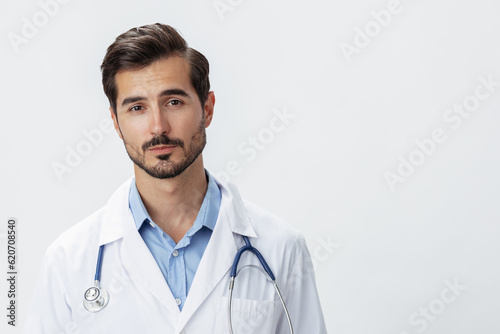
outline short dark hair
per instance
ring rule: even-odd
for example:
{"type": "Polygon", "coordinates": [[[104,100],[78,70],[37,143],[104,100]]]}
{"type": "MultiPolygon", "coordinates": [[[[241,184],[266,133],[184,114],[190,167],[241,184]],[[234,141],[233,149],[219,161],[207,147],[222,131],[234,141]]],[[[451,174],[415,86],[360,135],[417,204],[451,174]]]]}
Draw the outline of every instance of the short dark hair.
{"type": "Polygon", "coordinates": [[[190,71],[190,81],[196,92],[200,101],[202,108],[207,99],[210,88],[209,75],[209,63],[205,56],[193,48],[190,48],[182,36],[171,26],[159,23],[133,28],[117,37],[113,44],[109,46],[101,66],[103,89],[116,116],[117,113],[117,90],[115,78],[117,73],[121,70],[133,70],[143,68],[152,64],[153,62],[173,56],[179,56],[186,60],[189,65],[190,71]]]}

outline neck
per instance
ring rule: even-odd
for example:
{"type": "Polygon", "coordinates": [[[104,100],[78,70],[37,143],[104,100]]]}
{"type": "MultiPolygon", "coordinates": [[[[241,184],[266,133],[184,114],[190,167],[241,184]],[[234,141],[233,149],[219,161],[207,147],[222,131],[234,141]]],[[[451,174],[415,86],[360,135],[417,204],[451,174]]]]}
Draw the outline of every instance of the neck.
{"type": "Polygon", "coordinates": [[[142,200],[149,214],[153,220],[163,231],[171,236],[176,243],[180,240],[193,224],[196,218],[206,193],[208,185],[203,164],[202,154],[182,173],[173,178],[165,179],[157,179],[150,176],[141,169],[134,165],[135,177],[136,184],[142,200]]]}

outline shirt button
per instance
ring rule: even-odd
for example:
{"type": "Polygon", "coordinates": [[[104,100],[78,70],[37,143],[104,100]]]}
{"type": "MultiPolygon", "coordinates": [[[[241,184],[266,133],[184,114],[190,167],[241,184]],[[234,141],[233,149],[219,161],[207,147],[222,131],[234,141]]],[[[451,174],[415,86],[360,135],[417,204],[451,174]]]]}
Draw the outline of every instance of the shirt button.
{"type": "Polygon", "coordinates": [[[178,250],[174,250],[172,253],[173,256],[176,257],[179,255],[179,254],[178,250]]]}
{"type": "Polygon", "coordinates": [[[177,298],[175,300],[178,306],[179,305],[182,303],[181,299],[177,298]]]}
{"type": "Polygon", "coordinates": [[[183,330],[178,334],[185,334],[185,331],[183,330]]]}

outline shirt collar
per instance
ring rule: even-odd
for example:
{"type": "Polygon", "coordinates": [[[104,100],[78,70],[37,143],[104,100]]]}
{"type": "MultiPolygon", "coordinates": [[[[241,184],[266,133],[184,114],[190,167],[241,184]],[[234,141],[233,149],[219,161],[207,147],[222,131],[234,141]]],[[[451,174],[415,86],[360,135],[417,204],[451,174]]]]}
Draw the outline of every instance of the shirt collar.
{"type": "MultiPolygon", "coordinates": [[[[208,228],[213,231],[216,223],[221,202],[221,192],[212,175],[205,170],[205,174],[208,179],[208,184],[206,193],[194,224],[200,224],[208,228]]],[[[137,230],[139,230],[144,223],[149,223],[151,226],[156,227],[156,225],[151,218],[146,209],[141,198],[136,185],[135,178],[132,178],[129,195],[129,207],[133,216],[137,230]]]]}

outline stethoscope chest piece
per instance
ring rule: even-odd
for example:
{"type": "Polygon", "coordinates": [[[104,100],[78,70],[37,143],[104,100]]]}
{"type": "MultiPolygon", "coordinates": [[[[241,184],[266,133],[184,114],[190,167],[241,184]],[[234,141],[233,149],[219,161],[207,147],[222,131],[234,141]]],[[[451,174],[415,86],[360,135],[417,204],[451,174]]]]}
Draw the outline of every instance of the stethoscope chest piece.
{"type": "Polygon", "coordinates": [[[83,304],[86,310],[90,312],[97,312],[102,310],[108,304],[110,297],[107,291],[96,286],[86,289],[84,296],[83,304]]]}

